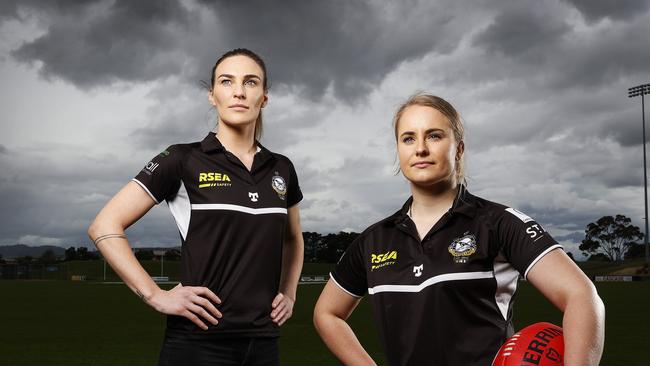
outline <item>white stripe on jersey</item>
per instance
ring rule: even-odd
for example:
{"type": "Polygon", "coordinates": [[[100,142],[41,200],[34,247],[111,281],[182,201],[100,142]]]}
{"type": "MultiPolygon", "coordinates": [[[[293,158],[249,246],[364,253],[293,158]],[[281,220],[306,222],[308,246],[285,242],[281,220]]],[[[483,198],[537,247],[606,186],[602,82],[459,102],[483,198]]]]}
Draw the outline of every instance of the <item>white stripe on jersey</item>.
{"type": "Polygon", "coordinates": [[[272,214],[276,213],[281,214],[287,214],[287,209],[278,207],[266,208],[252,208],[244,206],[229,204],[192,204],[191,206],[192,210],[223,210],[236,211],[255,215],[266,214],[272,214]]]}
{"type": "Polygon", "coordinates": [[[427,279],[418,285],[378,285],[368,289],[368,293],[372,295],[381,292],[420,292],[425,288],[441,282],[461,280],[484,279],[493,278],[494,274],[493,271],[486,271],[484,272],[467,272],[443,274],[431,277],[427,279]]]}

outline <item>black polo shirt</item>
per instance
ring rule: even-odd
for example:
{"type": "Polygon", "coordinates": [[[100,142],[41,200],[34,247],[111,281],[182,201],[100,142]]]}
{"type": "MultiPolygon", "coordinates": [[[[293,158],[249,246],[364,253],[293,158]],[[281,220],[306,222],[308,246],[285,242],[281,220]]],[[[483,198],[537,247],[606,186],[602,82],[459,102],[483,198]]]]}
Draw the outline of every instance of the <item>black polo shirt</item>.
{"type": "Polygon", "coordinates": [[[282,260],[282,248],[287,222],[287,209],[300,201],[302,197],[294,167],[288,158],[270,151],[259,144],[250,172],[236,156],[226,150],[212,132],[201,142],[173,145],[152,159],[134,179],[157,203],[166,200],[178,227],[182,241],[180,275],[183,286],[206,286],[220,297],[222,304],[217,306],[224,316],[216,326],[204,321],[210,328],[205,332],[184,317],[167,316],[167,331],[179,332],[198,337],[205,336],[277,336],[280,331],[270,318],[271,304],[278,291],[282,260]]]}
{"type": "Polygon", "coordinates": [[[504,340],[513,334],[512,309],[519,274],[526,276],[531,267],[544,255],[560,245],[535,221],[517,210],[473,196],[462,187],[452,207],[420,241],[414,222],[408,216],[412,198],[395,214],[369,227],[351,244],[331,274],[332,281],[352,296],[361,297],[367,292],[371,296],[374,318],[388,360],[391,366],[406,365],[490,365],[504,340]]]}

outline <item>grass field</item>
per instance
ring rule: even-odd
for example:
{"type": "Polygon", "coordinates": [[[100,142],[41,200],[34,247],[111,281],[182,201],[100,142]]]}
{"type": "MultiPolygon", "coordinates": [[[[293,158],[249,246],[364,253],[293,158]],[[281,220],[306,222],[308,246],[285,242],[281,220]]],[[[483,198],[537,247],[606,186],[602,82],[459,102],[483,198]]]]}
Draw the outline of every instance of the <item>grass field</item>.
{"type": "MultiPolygon", "coordinates": [[[[124,285],[63,281],[8,281],[0,281],[0,315],[0,365],[64,365],[69,366],[88,365],[155,365],[163,335],[164,316],[156,313],[134,296],[124,285]]],[[[647,307],[650,302],[650,282],[597,283],[598,290],[607,307],[606,344],[602,365],[648,365],[648,347],[650,343],[650,312],[647,307]]],[[[281,342],[281,365],[338,365],[319,339],[311,323],[311,311],[323,285],[300,285],[294,316],[283,328],[281,342]]],[[[515,310],[515,324],[517,329],[534,322],[546,320],[561,325],[561,314],[556,310],[527,283],[521,283],[515,310]]],[[[351,323],[362,342],[380,365],[385,365],[371,321],[371,309],[365,299],[351,318],[351,323]]]]}

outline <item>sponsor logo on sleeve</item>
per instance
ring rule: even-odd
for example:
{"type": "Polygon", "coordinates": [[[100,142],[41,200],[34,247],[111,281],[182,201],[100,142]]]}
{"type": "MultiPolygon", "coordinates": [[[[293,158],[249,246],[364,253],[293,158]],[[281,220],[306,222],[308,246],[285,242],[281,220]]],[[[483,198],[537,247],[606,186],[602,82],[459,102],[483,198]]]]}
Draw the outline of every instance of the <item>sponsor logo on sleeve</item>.
{"type": "Polygon", "coordinates": [[[271,181],[271,185],[274,190],[278,195],[278,196],[281,200],[285,200],[286,195],[287,191],[287,187],[285,179],[276,171],[274,176],[272,177],[271,181]]]}
{"type": "Polygon", "coordinates": [[[397,251],[389,251],[385,253],[371,254],[371,271],[388,266],[395,264],[397,259],[397,251]]]}
{"type": "Polygon", "coordinates": [[[468,262],[468,258],[476,252],[477,246],[476,241],[476,237],[472,234],[466,232],[460,237],[454,239],[448,248],[448,252],[452,255],[455,263],[462,264],[468,262]]]}
{"type": "Polygon", "coordinates": [[[218,187],[227,187],[231,186],[231,181],[228,175],[223,173],[217,172],[200,172],[198,179],[199,184],[198,186],[199,188],[218,187]]]}
{"type": "Polygon", "coordinates": [[[540,224],[536,223],[534,223],[526,228],[526,232],[530,237],[532,239],[535,241],[542,237],[545,232],[543,228],[540,224]]]}
{"type": "Polygon", "coordinates": [[[154,163],[153,161],[149,161],[143,169],[142,171],[149,175],[152,175],[153,173],[159,165],[158,163],[154,163]]]}

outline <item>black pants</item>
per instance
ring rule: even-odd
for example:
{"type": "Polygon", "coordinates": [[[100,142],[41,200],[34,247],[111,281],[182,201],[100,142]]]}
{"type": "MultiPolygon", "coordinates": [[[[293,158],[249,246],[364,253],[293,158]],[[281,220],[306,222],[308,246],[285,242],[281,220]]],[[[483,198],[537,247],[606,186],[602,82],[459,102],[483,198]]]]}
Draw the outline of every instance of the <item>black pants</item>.
{"type": "Polygon", "coordinates": [[[158,366],[267,366],[279,366],[279,351],[277,338],[242,338],[207,340],[191,340],[181,336],[166,334],[161,352],[158,366]]]}

